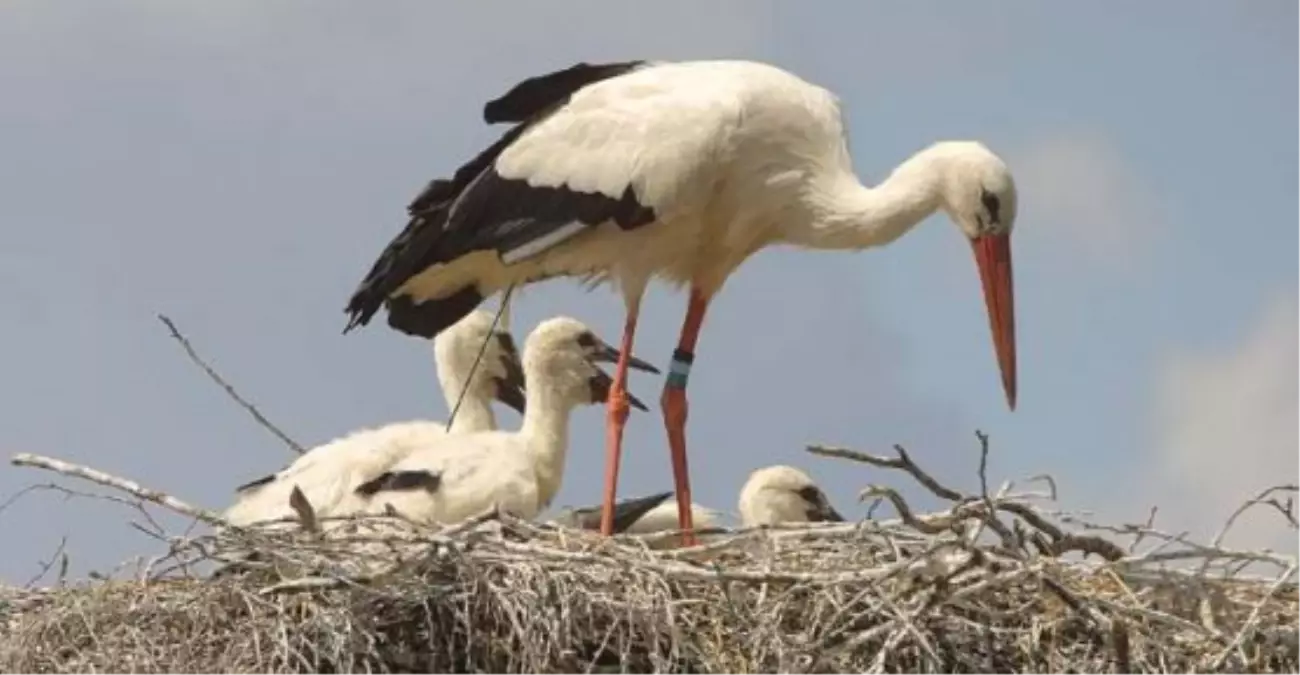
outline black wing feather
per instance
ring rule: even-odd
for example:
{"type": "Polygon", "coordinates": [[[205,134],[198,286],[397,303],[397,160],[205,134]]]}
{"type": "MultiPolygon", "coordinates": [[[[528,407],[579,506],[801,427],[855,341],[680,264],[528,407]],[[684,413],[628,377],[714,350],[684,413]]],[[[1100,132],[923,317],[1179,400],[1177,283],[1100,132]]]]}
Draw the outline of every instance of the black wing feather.
{"type": "Polygon", "coordinates": [[[494,169],[489,168],[485,174],[464,192],[451,213],[445,228],[445,237],[438,249],[443,259],[427,263],[446,261],[476,250],[493,249],[502,254],[573,221],[594,225],[612,219],[625,230],[652,222],[655,217],[653,210],[640,204],[629,186],[618,200],[601,194],[578,192],[562,187],[532,187],[522,180],[503,179],[494,169]]]}
{"type": "Polygon", "coordinates": [[[355,493],[363,496],[370,497],[382,491],[405,491],[424,490],[431,493],[436,491],[440,485],[441,475],[424,470],[403,471],[386,472],[369,481],[362,484],[355,489],[355,493]]]}
{"type": "Polygon", "coordinates": [[[623,74],[644,64],[642,59],[633,61],[599,64],[578,63],[566,69],[527,79],[516,85],[504,95],[487,103],[484,108],[484,120],[489,124],[504,122],[524,122],[588,85],[595,82],[623,74]]]}
{"type": "MultiPolygon", "coordinates": [[[[624,532],[645,515],[676,493],[669,491],[616,502],[614,508],[614,523],[613,532],[617,534],[624,532]]],[[[596,506],[573,509],[575,525],[578,529],[595,530],[600,530],[601,506],[596,506]]]]}
{"type": "Polygon", "coordinates": [[[530,188],[525,181],[504,180],[493,168],[494,161],[528,128],[543,119],[585,85],[628,72],[645,62],[634,61],[599,65],[581,63],[567,69],[525,80],[484,107],[484,118],[490,123],[501,121],[519,122],[499,139],[455,172],[453,178],[432,180],[408,206],[410,221],[400,234],[389,243],[351,297],[345,311],[351,316],[344,332],[365,324],[387,303],[390,326],[408,334],[431,338],[472,311],[484,298],[475,286],[467,286],[443,298],[415,302],[411,299],[391,296],[403,283],[430,266],[451,261],[477,250],[495,249],[500,254],[575,220],[594,225],[612,218],[626,229],[654,221],[653,211],[639,205],[630,186],[619,199],[556,188],[530,188]]]}
{"type": "MultiPolygon", "coordinates": [[[[501,138],[456,171],[452,179],[434,179],[408,206],[409,220],[407,226],[386,247],[355,291],[346,308],[351,317],[345,333],[358,325],[366,325],[393,292],[430,263],[426,262],[436,250],[435,245],[444,233],[449,209],[461,192],[496,159],[499,154],[523,132],[525,124],[508,130],[501,138]]],[[[481,301],[481,297],[463,313],[468,314],[481,301]]]]}
{"type": "Polygon", "coordinates": [[[278,474],[271,474],[253,480],[241,485],[237,486],[234,491],[240,493],[254,489],[268,484],[275,480],[278,474]]]}

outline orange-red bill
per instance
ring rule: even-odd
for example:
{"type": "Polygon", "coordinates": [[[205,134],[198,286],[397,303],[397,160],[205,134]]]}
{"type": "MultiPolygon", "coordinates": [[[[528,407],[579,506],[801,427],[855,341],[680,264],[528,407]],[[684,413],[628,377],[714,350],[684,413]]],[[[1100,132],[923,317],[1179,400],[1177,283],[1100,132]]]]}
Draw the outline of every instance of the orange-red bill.
{"type": "Polygon", "coordinates": [[[1002,378],[1002,382],[1009,406],[1013,411],[1016,403],[1017,382],[1012,260],[1009,234],[982,235],[971,240],[982,283],[984,296],[991,326],[993,342],[1002,378]]]}

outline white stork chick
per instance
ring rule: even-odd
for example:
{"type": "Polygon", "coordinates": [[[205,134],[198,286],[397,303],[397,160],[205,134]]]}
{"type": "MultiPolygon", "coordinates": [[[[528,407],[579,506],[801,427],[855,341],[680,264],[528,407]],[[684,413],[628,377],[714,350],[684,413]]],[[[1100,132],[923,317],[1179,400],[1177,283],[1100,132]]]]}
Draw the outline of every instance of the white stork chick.
{"type": "MultiPolygon", "coordinates": [[[[311,449],[281,471],[236,487],[237,501],[223,514],[230,523],[240,525],[292,516],[288,498],[297,485],[319,516],[331,515],[348,493],[348,486],[337,479],[342,475],[373,475],[402,455],[448,433],[444,422],[415,420],[355,431],[311,449]]],[[[505,330],[492,330],[493,316],[477,309],[432,341],[438,376],[449,412],[455,407],[457,399],[464,396],[452,424],[455,433],[497,429],[491,401],[498,400],[519,412],[524,413],[523,376],[513,337],[505,330]]]]}
{"type": "MultiPolygon", "coordinates": [[[[808,474],[792,466],[778,465],[756,470],[751,474],[740,493],[739,510],[743,526],[753,526],[786,523],[821,522],[843,522],[843,518],[830,504],[828,499],[808,474]]],[[[666,502],[674,493],[665,492],[616,502],[614,512],[614,534],[644,534],[680,530],[675,503],[666,502]]],[[[582,529],[595,530],[600,528],[601,505],[567,509],[552,520],[558,524],[582,529]]],[[[719,524],[722,513],[691,503],[697,529],[707,529],[719,524]]],[[[666,542],[670,547],[678,542],[666,542]]]]}
{"type": "MultiPolygon", "coordinates": [[[[621,349],[631,352],[642,295],[655,276],[691,290],[662,403],[671,454],[681,530],[691,530],[690,490],[686,458],[686,385],[707,308],[729,277],[748,257],[768,246],[781,244],[821,250],[857,250],[889,244],[937,211],[946,213],[973,247],[1008,404],[1015,409],[1016,373],[1010,236],[1018,209],[1015,185],[1004,161],[978,141],[936,142],[904,161],[878,186],[864,186],[853,170],[839,102],[833,93],[780,68],[752,61],[586,63],[525,80],[483,108],[485,121],[516,123],[497,141],[459,169],[450,180],[434,180],[408,206],[410,221],[378,257],[348,302],[348,330],[365,323],[386,306],[388,324],[402,333],[434,336],[488,297],[506,288],[562,275],[613,283],[622,293],[627,315],[621,349]]],[[[622,435],[629,408],[624,392],[628,363],[617,364],[609,407],[602,532],[611,533],[622,435]]]]}
{"type": "MultiPolygon", "coordinates": [[[[495,507],[519,517],[531,520],[548,507],[561,485],[569,442],[569,416],[576,406],[605,402],[612,379],[594,363],[618,361],[620,354],[579,321],[565,317],[547,319],[534,330],[525,344],[522,362],[525,375],[525,413],[519,432],[491,431],[451,434],[432,440],[409,453],[378,474],[357,485],[352,499],[360,510],[381,515],[392,508],[405,517],[423,523],[453,523],[495,507]]],[[[635,358],[631,361],[638,369],[659,372],[653,367],[635,358]]],[[[646,410],[641,402],[632,398],[631,405],[646,410]]]]}
{"type": "Polygon", "coordinates": [[[831,506],[825,494],[805,472],[791,466],[775,465],[754,471],[740,492],[739,507],[742,523],[747,526],[769,525],[780,523],[841,522],[845,519],[831,506]]]}
{"type": "MultiPolygon", "coordinates": [[[[666,501],[674,495],[671,491],[616,502],[614,512],[614,534],[642,535],[680,530],[676,504],[666,501]]],[[[566,509],[552,519],[553,523],[567,527],[586,530],[600,530],[602,505],[566,509]]],[[[692,502],[691,506],[696,529],[707,529],[719,526],[723,513],[692,502]]],[[[650,548],[670,548],[678,545],[676,538],[652,539],[648,544],[650,548]]]]}
{"type": "MultiPolygon", "coordinates": [[[[676,504],[664,501],[648,511],[644,515],[630,523],[624,528],[623,532],[629,534],[644,534],[672,531],[680,528],[676,504]]],[[[692,501],[691,506],[695,527],[702,529],[707,529],[719,526],[722,515],[720,511],[705,507],[692,501]]],[[[599,515],[599,506],[596,513],[599,515]]],[[[673,495],[669,492],[668,497],[673,495]]]]}

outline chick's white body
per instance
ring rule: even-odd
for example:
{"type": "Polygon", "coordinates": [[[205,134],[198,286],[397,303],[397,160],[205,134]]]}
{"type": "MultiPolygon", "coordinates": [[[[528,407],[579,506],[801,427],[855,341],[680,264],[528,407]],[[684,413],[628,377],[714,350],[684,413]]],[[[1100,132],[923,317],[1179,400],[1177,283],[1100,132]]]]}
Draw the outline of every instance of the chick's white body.
{"type": "Polygon", "coordinates": [[[370,496],[352,495],[361,510],[378,514],[392,508],[405,517],[424,523],[453,523],[496,507],[523,519],[533,519],[550,504],[561,485],[569,442],[569,417],[575,406],[604,402],[604,393],[592,381],[608,382],[608,376],[593,365],[587,345],[597,341],[588,328],[576,320],[560,317],[541,323],[528,338],[522,357],[527,387],[524,421],[519,432],[491,431],[453,434],[430,440],[386,468],[387,474],[417,473],[437,478],[433,489],[381,490],[370,496]]]}
{"type": "MultiPolygon", "coordinates": [[[[400,458],[448,434],[445,423],[431,420],[414,420],[354,431],[311,449],[265,483],[245,489],[223,515],[229,523],[240,525],[291,517],[294,513],[288,502],[295,486],[302,492],[318,516],[331,516],[356,506],[349,499],[352,491],[400,458]]],[[[464,389],[464,400],[453,423],[455,433],[495,429],[496,423],[491,406],[498,379],[506,377],[504,363],[515,356],[505,352],[497,339],[491,339],[491,314],[475,311],[434,340],[434,352],[444,396],[450,410],[464,389]],[[473,364],[486,340],[487,344],[478,370],[470,377],[473,364]]]]}

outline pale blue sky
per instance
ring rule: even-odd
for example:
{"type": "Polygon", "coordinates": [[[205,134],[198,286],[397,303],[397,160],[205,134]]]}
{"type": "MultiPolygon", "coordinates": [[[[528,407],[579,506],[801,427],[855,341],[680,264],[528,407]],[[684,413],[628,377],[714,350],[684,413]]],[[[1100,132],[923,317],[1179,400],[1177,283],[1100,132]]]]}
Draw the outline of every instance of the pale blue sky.
{"type": "MultiPolygon", "coordinates": [[[[647,5],[388,2],[64,3],[31,0],[0,5],[0,299],[7,318],[0,358],[0,451],[43,453],[95,465],[216,509],[228,504],[231,486],[280,467],[291,456],[188,363],[152,315],[169,313],[234,384],[300,442],[317,444],[358,426],[446,414],[426,346],[381,325],[341,337],[344,301],[380,249],[403,224],[404,205],[430,177],[448,172],[500,132],[481,124],[481,105],[523,78],[586,60],[741,57],[771,61],[838,92],[846,108],[857,169],[871,183],[915,150],[943,138],[978,138],[1009,159],[1022,199],[1015,244],[1021,391],[1018,411],[1008,413],[1000,391],[975,269],[966,245],[944,218],[934,218],[892,246],[862,254],[768,251],[746,264],[711,310],[691,383],[691,463],[697,501],[730,511],[748,471],[777,461],[807,467],[845,513],[861,514],[852,497],[866,482],[905,484],[900,478],[805,455],[804,443],[822,441],[884,452],[897,441],[938,473],[974,488],[975,427],[993,434],[996,478],[1053,472],[1069,505],[1137,519],[1159,501],[1173,526],[1204,530],[1254,488],[1296,475],[1297,11],[1294,2],[1000,3],[662,3],[647,5]]],[[[0,513],[0,578],[24,580],[65,533],[77,573],[158,549],[127,526],[127,512],[38,493],[0,513]]],[[[555,281],[526,291],[513,316],[518,338],[547,315],[570,313],[614,340],[622,320],[616,296],[555,281]]],[[[672,485],[658,410],[631,421],[621,493],[642,494],[672,485]]],[[[595,503],[600,489],[603,411],[579,412],[560,504],[595,503]]],[[[637,353],[663,366],[675,339],[685,298],[658,288],[647,302],[637,353]]],[[[0,470],[0,498],[50,476],[8,466],[0,470]]],[[[1265,522],[1247,534],[1275,546],[1296,542],[1265,522]]],[[[654,402],[661,382],[642,375],[633,391],[654,402]]]]}

